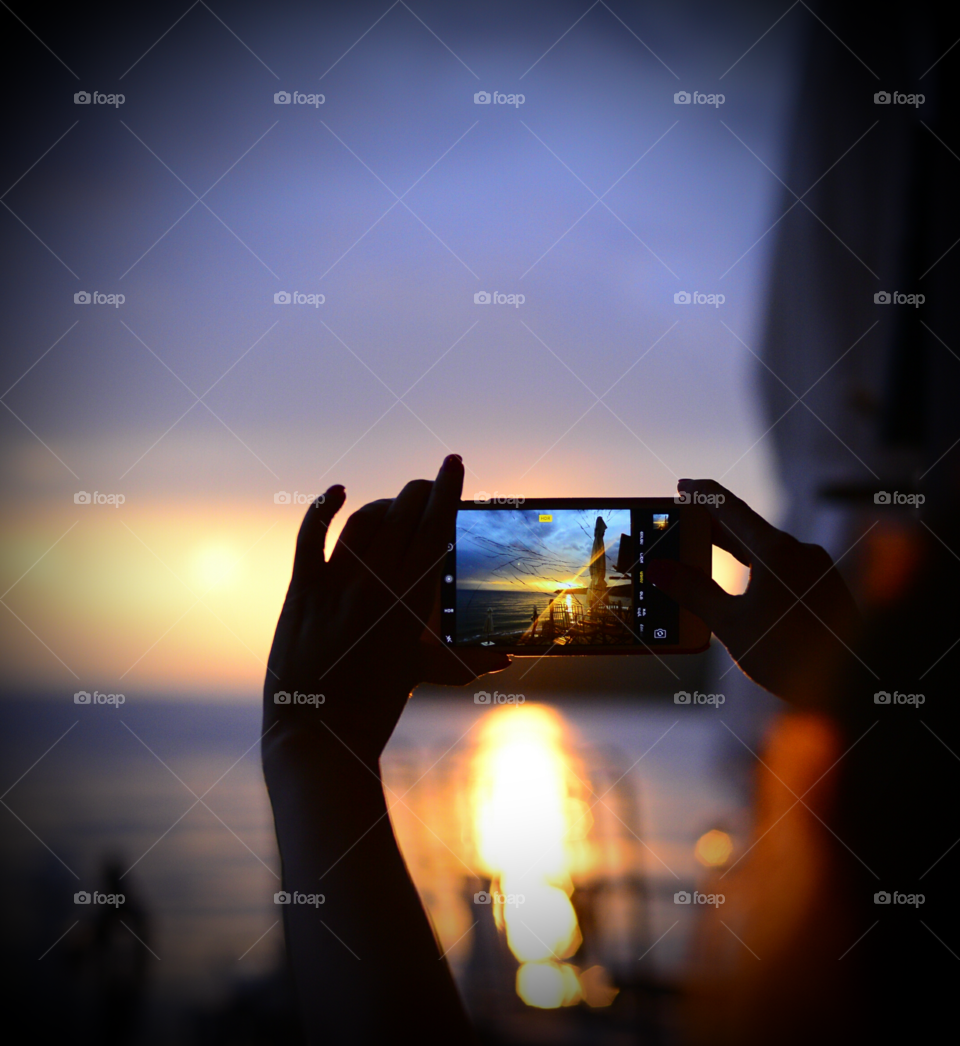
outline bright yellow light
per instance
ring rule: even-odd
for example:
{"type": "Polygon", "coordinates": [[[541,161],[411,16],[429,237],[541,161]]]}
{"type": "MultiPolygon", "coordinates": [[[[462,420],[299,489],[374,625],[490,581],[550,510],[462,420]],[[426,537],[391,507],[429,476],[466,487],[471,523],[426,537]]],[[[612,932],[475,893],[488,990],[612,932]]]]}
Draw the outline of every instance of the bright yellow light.
{"type": "MultiPolygon", "coordinates": [[[[581,941],[576,915],[566,892],[558,887],[539,883],[532,889],[528,887],[529,896],[524,892],[524,903],[515,905],[518,910],[516,918],[509,910],[510,905],[505,906],[504,919],[506,925],[508,945],[515,956],[523,962],[538,962],[552,958],[563,958],[577,950],[581,941]]],[[[521,891],[513,891],[511,879],[501,879],[501,890],[509,896],[512,891],[517,896],[521,891]]]]}
{"type": "Polygon", "coordinates": [[[582,939],[570,897],[573,891],[572,875],[588,870],[592,858],[586,838],[593,821],[583,795],[582,772],[568,748],[563,720],[556,712],[536,705],[505,706],[485,713],[473,762],[473,798],[474,832],[478,863],[492,879],[491,891],[503,900],[493,906],[497,926],[506,932],[508,946],[521,963],[516,989],[530,1005],[546,1008],[569,1004],[581,997],[576,970],[557,961],[576,952],[582,939]]]}
{"type": "Polygon", "coordinates": [[[522,892],[526,881],[539,875],[565,886],[573,865],[583,865],[586,855],[585,838],[593,821],[581,796],[581,785],[569,767],[570,757],[565,758],[563,722],[556,712],[536,705],[504,706],[486,713],[480,729],[474,764],[474,825],[478,857],[485,871],[492,877],[510,878],[511,873],[525,877],[515,887],[522,892]]]}
{"type": "Polygon", "coordinates": [[[733,841],[727,833],[714,828],[702,835],[697,841],[694,852],[696,859],[703,865],[709,867],[718,867],[723,865],[728,861],[733,849],[733,841]]]}
{"type": "Polygon", "coordinates": [[[539,1008],[555,1008],[576,1003],[581,998],[581,991],[575,968],[567,964],[551,962],[528,962],[521,965],[517,971],[516,984],[517,993],[527,1005],[539,1008]]]}
{"type": "Polygon", "coordinates": [[[191,564],[192,580],[203,592],[236,584],[243,566],[237,562],[241,559],[241,552],[221,544],[202,546],[193,553],[191,564]]]}

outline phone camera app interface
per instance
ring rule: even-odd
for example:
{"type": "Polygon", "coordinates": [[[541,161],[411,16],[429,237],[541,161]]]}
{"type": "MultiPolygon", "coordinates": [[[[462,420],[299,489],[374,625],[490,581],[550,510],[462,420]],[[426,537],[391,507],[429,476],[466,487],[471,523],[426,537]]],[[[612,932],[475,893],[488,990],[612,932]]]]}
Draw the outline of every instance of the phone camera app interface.
{"type": "Polygon", "coordinates": [[[562,648],[676,645],[679,641],[679,612],[676,604],[643,579],[646,557],[679,557],[678,514],[599,506],[593,508],[480,508],[459,510],[454,548],[449,552],[442,590],[443,641],[463,646],[530,648],[531,652],[562,648]]]}

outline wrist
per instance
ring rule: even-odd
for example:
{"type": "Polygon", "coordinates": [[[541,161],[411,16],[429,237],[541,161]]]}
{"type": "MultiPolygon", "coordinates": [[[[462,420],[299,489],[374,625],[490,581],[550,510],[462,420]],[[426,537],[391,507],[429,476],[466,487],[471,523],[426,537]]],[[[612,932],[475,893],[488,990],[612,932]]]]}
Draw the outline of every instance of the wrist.
{"type": "MultiPolygon", "coordinates": [[[[261,750],[265,775],[285,774],[337,777],[357,771],[379,778],[379,758],[408,700],[411,688],[394,685],[377,687],[362,684],[349,687],[337,685],[328,688],[325,694],[314,695],[319,701],[310,704],[295,701],[276,702],[270,692],[265,693],[261,750]]],[[[292,693],[293,687],[288,685],[285,690],[292,693]]]]}
{"type": "Polygon", "coordinates": [[[290,782],[314,782],[319,786],[335,785],[344,786],[361,780],[380,781],[379,757],[371,753],[360,752],[354,747],[349,747],[321,725],[308,729],[292,729],[286,724],[278,721],[265,733],[261,742],[261,758],[264,775],[268,786],[290,782]]]}
{"type": "Polygon", "coordinates": [[[343,757],[327,753],[305,752],[302,746],[280,745],[263,761],[264,777],[274,816],[275,828],[286,874],[301,870],[304,863],[317,875],[316,863],[327,866],[349,849],[369,828],[387,817],[388,809],[378,767],[374,773],[345,752],[343,757]]]}

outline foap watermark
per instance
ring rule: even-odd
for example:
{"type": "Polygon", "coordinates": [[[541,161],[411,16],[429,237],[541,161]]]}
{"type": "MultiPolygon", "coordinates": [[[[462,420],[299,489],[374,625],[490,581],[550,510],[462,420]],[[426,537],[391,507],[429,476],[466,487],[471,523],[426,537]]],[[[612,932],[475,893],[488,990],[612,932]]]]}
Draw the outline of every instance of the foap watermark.
{"type": "Polygon", "coordinates": [[[925,103],[925,95],[918,93],[911,93],[880,91],[874,94],[874,104],[883,105],[895,104],[896,105],[911,105],[916,108],[925,103]]]}
{"type": "Polygon", "coordinates": [[[116,907],[125,904],[125,895],[121,893],[111,894],[95,891],[79,891],[74,894],[74,903],[84,905],[91,904],[110,905],[116,907]]]}
{"type": "Polygon", "coordinates": [[[124,694],[107,694],[96,691],[92,693],[85,691],[79,691],[74,694],[74,703],[80,705],[111,705],[116,708],[125,703],[126,698],[124,694]]]}
{"type": "Polygon", "coordinates": [[[717,308],[725,302],[725,295],[721,294],[708,294],[696,291],[692,292],[684,291],[674,292],[673,299],[675,304],[684,305],[694,304],[697,305],[711,305],[717,308]]]}
{"type": "Polygon", "coordinates": [[[325,95],[317,93],[306,93],[295,91],[279,91],[274,93],[274,104],[281,105],[304,105],[316,108],[325,103],[325,95]]]}
{"type": "Polygon", "coordinates": [[[525,498],[521,497],[500,496],[496,490],[492,495],[484,491],[480,491],[475,494],[473,499],[475,504],[494,504],[519,506],[524,503],[525,498]]]}
{"type": "Polygon", "coordinates": [[[509,94],[496,91],[480,91],[474,93],[474,104],[481,105],[486,105],[490,104],[499,105],[509,105],[517,108],[525,103],[525,95],[518,93],[511,93],[509,94]]]}
{"type": "Polygon", "coordinates": [[[725,697],[722,693],[718,694],[705,694],[695,690],[692,694],[686,691],[679,691],[674,694],[674,703],[678,705],[710,705],[717,707],[725,703],[725,697]]]}
{"type": "Polygon", "coordinates": [[[292,692],[280,691],[274,694],[274,703],[277,705],[309,705],[317,707],[325,703],[325,694],[308,694],[297,691],[292,692]]]}
{"type": "Polygon", "coordinates": [[[918,708],[925,703],[925,695],[921,693],[914,693],[908,694],[895,691],[892,693],[884,691],[879,691],[874,694],[874,705],[908,705],[918,708]]]}
{"type": "Polygon", "coordinates": [[[674,893],[674,904],[696,904],[711,905],[718,908],[720,904],[725,903],[725,895],[719,893],[713,894],[706,894],[695,890],[689,891],[682,890],[674,893]]]}
{"type": "Polygon", "coordinates": [[[506,694],[495,691],[492,694],[486,691],[481,691],[474,694],[474,703],[480,705],[519,705],[525,703],[525,695],[521,694],[506,694]]]}
{"type": "Polygon", "coordinates": [[[873,300],[875,304],[896,304],[911,305],[916,308],[925,303],[925,295],[918,293],[906,293],[895,291],[893,292],[882,291],[875,292],[873,300]]]}
{"type": "Polygon", "coordinates": [[[874,903],[878,905],[907,905],[917,907],[925,903],[925,895],[920,893],[910,894],[894,891],[879,891],[874,894],[874,903]]]}
{"type": "Polygon", "coordinates": [[[474,904],[495,904],[515,906],[521,905],[525,903],[525,895],[512,893],[506,894],[501,892],[481,890],[474,894],[474,904]]]}
{"type": "Polygon", "coordinates": [[[725,95],[721,93],[706,93],[695,91],[690,92],[686,91],[679,91],[674,94],[674,104],[691,104],[710,105],[716,108],[725,103],[725,95]]]}
{"type": "Polygon", "coordinates": [[[325,895],[318,893],[304,893],[296,891],[286,891],[282,890],[274,893],[274,903],[279,905],[296,904],[317,907],[325,903],[325,895]]]}
{"type": "Polygon", "coordinates": [[[874,503],[877,505],[907,505],[915,507],[919,507],[925,503],[925,495],[920,493],[913,493],[909,494],[897,491],[891,493],[886,491],[874,492],[874,503]]]}
{"type": "Polygon", "coordinates": [[[475,304],[482,305],[497,304],[498,305],[512,305],[516,308],[525,303],[525,295],[512,293],[508,294],[495,291],[491,293],[486,291],[475,292],[473,297],[475,304]]]}
{"type": "Polygon", "coordinates": [[[274,292],[273,299],[274,303],[280,305],[309,305],[316,308],[325,303],[325,296],[321,293],[305,293],[297,291],[290,292],[284,291],[274,292]]]}
{"type": "Polygon", "coordinates": [[[90,92],[86,91],[79,91],[74,94],[74,104],[83,105],[93,104],[96,105],[110,105],[116,108],[125,103],[125,95],[121,93],[106,93],[95,91],[90,92]]]}
{"type": "Polygon", "coordinates": [[[92,292],[84,291],[74,292],[73,299],[75,304],[86,305],[90,304],[101,305],[111,305],[118,309],[125,301],[125,295],[121,293],[104,293],[97,291],[92,292]]]}
{"type": "Polygon", "coordinates": [[[710,505],[719,506],[725,502],[725,495],[721,493],[713,493],[707,494],[695,491],[678,492],[674,497],[675,504],[687,504],[710,505]]]}
{"type": "Polygon", "coordinates": [[[75,504],[80,505],[92,504],[99,505],[111,505],[117,508],[125,502],[125,495],[121,494],[107,494],[94,491],[92,494],[85,491],[79,491],[74,493],[73,499],[75,504]]]}
{"type": "Polygon", "coordinates": [[[274,504],[287,504],[302,505],[310,503],[318,507],[325,502],[325,494],[307,494],[295,491],[292,494],[285,491],[274,492],[273,498],[274,504]]]}

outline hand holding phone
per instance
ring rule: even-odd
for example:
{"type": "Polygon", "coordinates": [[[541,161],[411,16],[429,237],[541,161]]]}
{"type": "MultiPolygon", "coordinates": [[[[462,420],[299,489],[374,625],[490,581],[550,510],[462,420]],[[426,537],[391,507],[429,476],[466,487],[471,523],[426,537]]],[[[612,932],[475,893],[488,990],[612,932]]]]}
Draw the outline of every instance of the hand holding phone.
{"type": "Polygon", "coordinates": [[[299,532],[291,581],[278,621],[264,685],[264,762],[270,765],[290,761],[289,752],[296,747],[312,760],[322,746],[327,758],[361,759],[374,769],[413,687],[424,681],[461,685],[481,674],[506,668],[510,661],[502,651],[483,649],[460,652],[445,649],[427,622],[433,606],[446,546],[462,491],[463,467],[458,455],[447,456],[434,481],[415,480],[405,485],[396,498],[373,501],[351,514],[328,558],[325,549],[328,528],[347,498],[343,486],[334,486],[308,508],[299,532]]]}
{"type": "Polygon", "coordinates": [[[842,671],[850,667],[866,670],[855,651],[861,623],[858,607],[828,553],[818,545],[805,544],[771,525],[741,500],[713,480],[681,480],[677,486],[682,493],[701,495],[710,521],[711,541],[751,569],[748,587],[742,595],[728,594],[704,571],[686,563],[662,560],[648,568],[649,577],[658,588],[703,620],[725,645],[738,666],[759,685],[785,699],[808,706],[824,706],[835,690],[842,671]]]}

